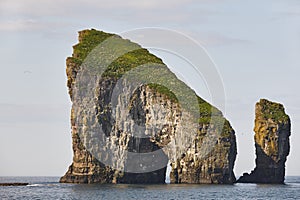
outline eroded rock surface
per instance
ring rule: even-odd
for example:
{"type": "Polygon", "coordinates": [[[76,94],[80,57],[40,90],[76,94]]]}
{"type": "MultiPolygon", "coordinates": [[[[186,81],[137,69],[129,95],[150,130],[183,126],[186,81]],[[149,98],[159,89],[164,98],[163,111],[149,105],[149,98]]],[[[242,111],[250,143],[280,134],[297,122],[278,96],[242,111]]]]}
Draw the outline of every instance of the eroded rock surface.
{"type": "Polygon", "coordinates": [[[263,99],[256,104],[255,115],[255,125],[254,129],[255,135],[256,161],[255,159],[256,166],[249,176],[246,172],[237,182],[248,183],[264,183],[279,184],[284,183],[285,171],[285,163],[289,154],[290,150],[290,146],[289,139],[291,132],[291,125],[289,116],[285,112],[283,105],[263,99]]]}
{"type": "Polygon", "coordinates": [[[221,112],[196,95],[194,91],[181,81],[165,66],[161,60],[136,44],[117,36],[92,29],[79,32],[79,44],[75,45],[73,55],[67,59],[67,71],[69,92],[72,102],[71,118],[73,150],[74,154],[73,161],[66,174],[61,178],[60,182],[71,183],[165,183],[166,167],[169,162],[172,168],[170,176],[171,183],[218,183],[230,184],[236,182],[233,170],[236,154],[236,141],[234,131],[227,120],[223,117],[221,112]],[[84,66],[93,72],[88,76],[89,71],[85,71],[84,66]],[[103,63],[107,64],[108,68],[102,69],[103,63]],[[141,82],[145,78],[149,82],[141,82]],[[111,43],[106,44],[112,38],[111,43]],[[152,63],[149,67],[146,63],[152,63]]]}

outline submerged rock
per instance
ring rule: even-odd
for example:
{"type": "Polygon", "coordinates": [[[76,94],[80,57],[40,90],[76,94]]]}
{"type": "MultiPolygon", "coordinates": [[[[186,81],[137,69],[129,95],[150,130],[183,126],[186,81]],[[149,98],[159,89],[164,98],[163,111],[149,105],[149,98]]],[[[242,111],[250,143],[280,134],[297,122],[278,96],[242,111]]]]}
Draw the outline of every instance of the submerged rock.
{"type": "Polygon", "coordinates": [[[276,103],[263,99],[262,99],[256,104],[255,115],[255,125],[254,130],[255,134],[254,139],[255,139],[256,157],[255,161],[256,165],[255,169],[250,173],[252,174],[244,173],[243,176],[236,182],[245,183],[261,183],[280,184],[284,183],[285,171],[285,163],[289,154],[290,150],[290,146],[289,139],[291,132],[291,125],[289,116],[285,112],[283,105],[276,103]]]}
{"type": "Polygon", "coordinates": [[[74,154],[73,161],[67,172],[59,181],[66,183],[165,183],[167,163],[171,163],[171,170],[170,179],[171,183],[211,183],[230,184],[236,182],[233,170],[236,154],[236,145],[235,132],[220,111],[196,95],[194,91],[176,77],[161,60],[138,45],[113,34],[92,30],[79,31],[79,43],[75,45],[72,57],[67,58],[67,71],[69,92],[72,103],[71,117],[73,150],[74,154]]]}

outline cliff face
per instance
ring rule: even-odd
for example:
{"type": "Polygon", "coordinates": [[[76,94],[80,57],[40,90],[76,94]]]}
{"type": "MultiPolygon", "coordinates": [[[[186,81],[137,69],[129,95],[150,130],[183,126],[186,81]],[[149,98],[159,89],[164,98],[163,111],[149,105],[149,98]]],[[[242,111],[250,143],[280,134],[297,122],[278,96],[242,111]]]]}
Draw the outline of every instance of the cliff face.
{"type": "Polygon", "coordinates": [[[79,31],[79,44],[75,45],[73,55],[67,59],[67,71],[69,92],[72,103],[71,119],[73,148],[74,155],[73,162],[65,175],[61,178],[60,182],[71,183],[165,183],[166,169],[169,162],[172,167],[170,177],[172,183],[225,183],[229,184],[235,182],[233,168],[236,156],[236,145],[235,134],[228,121],[222,117],[222,113],[199,97],[166,67],[161,60],[136,44],[115,35],[93,30],[79,31]]]}
{"type": "Polygon", "coordinates": [[[255,121],[255,125],[254,129],[255,135],[256,161],[256,166],[249,176],[246,172],[237,182],[250,183],[284,183],[285,171],[285,163],[289,154],[290,148],[289,140],[291,125],[289,116],[285,114],[283,105],[263,99],[256,104],[255,115],[256,113],[255,121]]]}

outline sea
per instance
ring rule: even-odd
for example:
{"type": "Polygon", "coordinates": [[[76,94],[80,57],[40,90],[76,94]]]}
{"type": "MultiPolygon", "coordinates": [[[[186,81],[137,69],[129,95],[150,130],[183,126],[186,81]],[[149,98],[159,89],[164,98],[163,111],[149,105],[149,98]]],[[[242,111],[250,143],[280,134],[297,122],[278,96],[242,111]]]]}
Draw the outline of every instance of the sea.
{"type": "Polygon", "coordinates": [[[121,199],[142,199],[146,200],[155,199],[167,199],[169,200],[176,199],[182,200],[189,199],[259,199],[263,200],[268,199],[276,199],[280,200],[291,199],[300,199],[300,176],[290,176],[286,178],[286,184],[282,185],[250,184],[244,184],[240,183],[232,185],[209,185],[201,184],[197,185],[191,184],[169,184],[149,185],[107,184],[65,184],[59,183],[59,177],[0,177],[0,182],[4,183],[11,182],[27,182],[31,184],[24,186],[0,186],[0,200],[13,199],[33,199],[37,200],[58,199],[66,200],[93,199],[110,199],[114,200],[121,199]]]}

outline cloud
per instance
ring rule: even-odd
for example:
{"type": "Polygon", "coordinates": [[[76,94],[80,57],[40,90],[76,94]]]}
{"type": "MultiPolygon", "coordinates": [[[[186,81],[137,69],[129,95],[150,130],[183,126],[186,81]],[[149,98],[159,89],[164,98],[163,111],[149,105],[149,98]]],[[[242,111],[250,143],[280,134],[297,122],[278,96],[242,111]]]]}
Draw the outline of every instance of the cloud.
{"type": "Polygon", "coordinates": [[[41,1],[37,0],[28,0],[24,1],[18,0],[11,1],[7,0],[2,0],[0,3],[0,11],[1,15],[8,19],[18,17],[24,18],[24,16],[31,19],[48,17],[59,18],[63,21],[67,18],[72,20],[72,18],[81,19],[89,19],[89,21],[97,19],[101,19],[105,18],[106,20],[117,19],[117,20],[130,22],[137,21],[143,22],[147,21],[158,22],[166,21],[174,23],[177,23],[183,19],[188,23],[196,13],[197,16],[205,15],[209,12],[204,8],[200,10],[199,5],[218,2],[219,0],[167,0],[130,0],[126,1],[118,0],[67,0],[61,1],[45,0],[41,1]]]}
{"type": "MultiPolygon", "coordinates": [[[[186,25],[207,23],[207,16],[218,15],[219,13],[206,6],[200,6],[219,2],[219,0],[210,1],[206,0],[197,1],[195,0],[175,0],[171,1],[151,0],[130,0],[126,1],[114,0],[90,0],[86,1],[82,0],[78,0],[74,1],[70,0],[60,1],[46,0],[40,1],[36,0],[18,1],[7,1],[1,1],[0,12],[6,17],[0,21],[0,31],[44,31],[52,37],[53,32],[62,32],[69,26],[73,27],[72,31],[81,27],[98,27],[101,23],[101,27],[105,24],[127,24],[122,27],[140,27],[142,26],[173,27],[178,30],[186,25]]],[[[229,37],[213,32],[206,33],[197,31],[197,27],[188,27],[199,35],[190,35],[198,40],[205,46],[212,46],[228,44],[245,42],[245,41],[229,37]]]]}
{"type": "Polygon", "coordinates": [[[57,15],[66,14],[70,15],[75,14],[81,10],[89,11],[87,9],[93,10],[98,9],[99,12],[105,12],[106,9],[109,9],[112,16],[117,15],[119,11],[133,10],[137,11],[142,10],[149,10],[154,11],[158,9],[161,10],[165,9],[168,10],[176,7],[180,7],[192,2],[197,2],[194,0],[184,0],[186,1],[178,0],[169,1],[153,0],[130,0],[126,1],[114,0],[87,0],[89,1],[82,0],[78,0],[74,1],[70,0],[59,1],[47,0],[40,1],[38,0],[12,1],[4,0],[1,4],[0,10],[4,13],[8,14],[11,13],[20,14],[43,15],[57,15]],[[65,12],[68,11],[73,11],[75,12],[65,12]],[[110,10],[113,9],[114,11],[110,10]]]}
{"type": "Polygon", "coordinates": [[[185,12],[184,8],[194,2],[196,0],[175,0],[171,1],[151,0],[131,0],[127,1],[113,0],[90,0],[86,1],[82,0],[71,1],[73,0],[58,1],[46,0],[40,1],[36,0],[18,1],[19,0],[14,1],[2,0],[0,3],[0,31],[13,31],[36,30],[62,28],[63,23],[71,23],[75,24],[79,27],[85,26],[91,24],[108,24],[114,21],[114,22],[123,24],[125,22],[129,25],[139,26],[144,25],[146,26],[163,23],[167,24],[174,23],[185,23],[189,22],[191,13],[185,12]]]}

